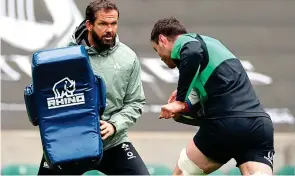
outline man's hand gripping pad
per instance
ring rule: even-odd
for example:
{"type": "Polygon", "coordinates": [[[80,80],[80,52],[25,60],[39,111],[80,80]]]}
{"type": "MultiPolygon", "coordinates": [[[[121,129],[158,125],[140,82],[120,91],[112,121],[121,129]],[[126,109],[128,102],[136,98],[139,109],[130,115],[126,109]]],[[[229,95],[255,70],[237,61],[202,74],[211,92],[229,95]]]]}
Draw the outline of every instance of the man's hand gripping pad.
{"type": "Polygon", "coordinates": [[[100,134],[100,128],[99,119],[103,112],[106,105],[106,94],[105,85],[101,77],[94,75],[90,63],[88,54],[83,46],[73,46],[69,47],[40,51],[34,54],[32,60],[32,73],[33,83],[31,88],[26,87],[25,94],[26,105],[31,123],[39,125],[41,139],[45,156],[50,167],[57,166],[61,166],[64,164],[73,162],[78,163],[81,161],[93,161],[98,163],[102,157],[103,151],[103,146],[100,134]]]}

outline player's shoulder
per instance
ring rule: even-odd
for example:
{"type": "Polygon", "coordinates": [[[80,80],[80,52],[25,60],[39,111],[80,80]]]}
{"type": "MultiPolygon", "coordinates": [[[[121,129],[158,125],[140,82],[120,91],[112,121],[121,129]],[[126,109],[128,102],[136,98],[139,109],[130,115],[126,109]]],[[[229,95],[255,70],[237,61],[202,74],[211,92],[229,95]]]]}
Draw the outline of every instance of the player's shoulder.
{"type": "Polygon", "coordinates": [[[188,33],[186,34],[180,35],[175,42],[172,50],[171,57],[171,58],[180,59],[180,56],[184,53],[188,54],[197,53],[202,51],[202,48],[200,40],[197,38],[197,34],[193,33],[188,33]]]}
{"type": "Polygon", "coordinates": [[[199,42],[197,38],[197,34],[193,33],[187,33],[189,34],[184,34],[179,36],[177,40],[175,41],[175,45],[173,46],[179,46],[177,47],[181,48],[186,45],[190,43],[192,43],[199,42]]]}

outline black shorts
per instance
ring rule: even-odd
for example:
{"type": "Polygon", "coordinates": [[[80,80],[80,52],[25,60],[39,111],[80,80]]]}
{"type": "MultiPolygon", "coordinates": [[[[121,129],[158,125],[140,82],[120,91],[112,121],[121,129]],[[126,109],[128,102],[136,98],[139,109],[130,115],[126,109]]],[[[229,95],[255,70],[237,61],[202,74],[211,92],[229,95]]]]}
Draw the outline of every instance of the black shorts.
{"type": "Polygon", "coordinates": [[[229,118],[209,120],[202,120],[200,126],[199,130],[193,139],[195,144],[204,155],[213,160],[219,163],[223,164],[227,163],[230,159],[234,158],[237,162],[237,166],[249,161],[253,161],[263,163],[268,165],[273,168],[274,142],[274,130],[273,125],[271,119],[264,117],[254,117],[252,118],[229,118]]]}
{"type": "MultiPolygon", "coordinates": [[[[98,166],[91,170],[97,170],[107,175],[149,175],[148,170],[142,159],[131,143],[127,142],[114,147],[104,151],[102,160],[98,166]]],[[[88,171],[73,165],[68,166],[62,170],[58,170],[50,169],[47,164],[43,156],[40,166],[38,175],[81,175],[88,171]]]]}

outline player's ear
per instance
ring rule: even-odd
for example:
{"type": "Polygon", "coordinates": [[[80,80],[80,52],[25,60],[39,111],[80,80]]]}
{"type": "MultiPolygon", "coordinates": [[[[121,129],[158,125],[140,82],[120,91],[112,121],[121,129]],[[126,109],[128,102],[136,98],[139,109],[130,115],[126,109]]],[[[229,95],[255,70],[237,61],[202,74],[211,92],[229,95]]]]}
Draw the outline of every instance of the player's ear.
{"type": "Polygon", "coordinates": [[[88,31],[92,31],[93,29],[93,24],[88,20],[86,20],[86,29],[87,27],[88,31]]]}
{"type": "Polygon", "coordinates": [[[161,44],[165,44],[167,40],[167,38],[162,34],[160,34],[159,37],[159,46],[161,44]]]}

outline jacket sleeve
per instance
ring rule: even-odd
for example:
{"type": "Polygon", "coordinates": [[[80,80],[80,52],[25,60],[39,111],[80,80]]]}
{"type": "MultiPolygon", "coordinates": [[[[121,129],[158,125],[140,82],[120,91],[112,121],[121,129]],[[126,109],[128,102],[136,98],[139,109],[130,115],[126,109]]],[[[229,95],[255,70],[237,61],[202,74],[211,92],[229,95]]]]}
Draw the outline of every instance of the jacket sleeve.
{"type": "Polygon", "coordinates": [[[177,95],[176,100],[179,101],[183,102],[185,101],[186,95],[193,80],[200,66],[200,64],[203,59],[203,53],[202,55],[203,50],[202,50],[200,42],[196,41],[186,43],[181,50],[180,59],[179,74],[179,78],[177,88],[177,95]]]}
{"type": "Polygon", "coordinates": [[[142,114],[142,110],[146,100],[144,93],[144,92],[141,79],[141,69],[140,64],[138,59],[136,57],[133,67],[132,73],[131,73],[126,92],[123,102],[124,104],[122,109],[118,112],[112,115],[109,121],[111,123],[115,126],[116,130],[116,133],[120,133],[123,131],[125,131],[129,128],[136,123],[137,119],[139,119],[142,114]]]}

